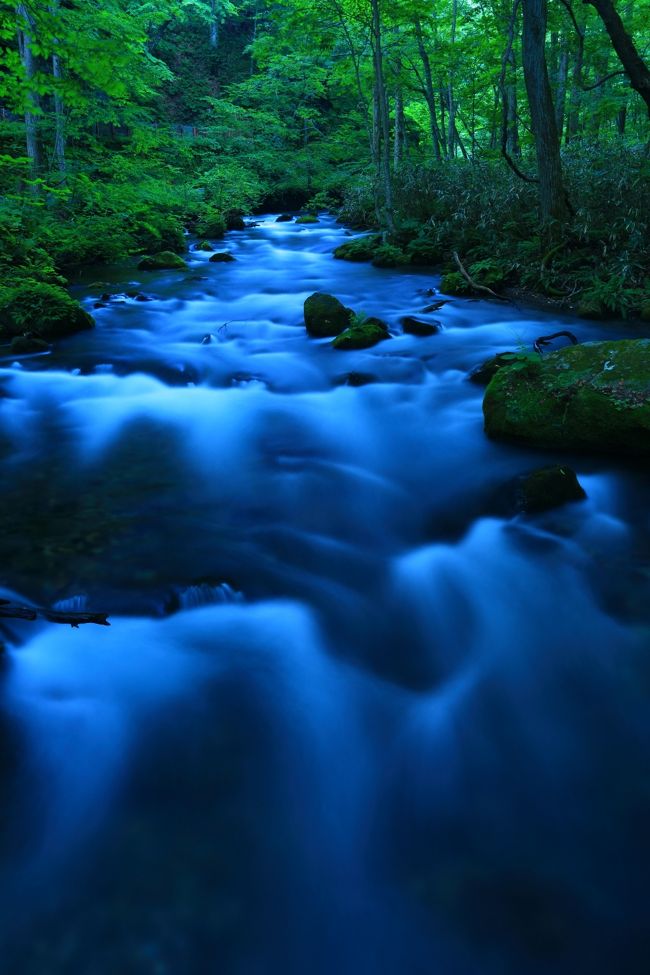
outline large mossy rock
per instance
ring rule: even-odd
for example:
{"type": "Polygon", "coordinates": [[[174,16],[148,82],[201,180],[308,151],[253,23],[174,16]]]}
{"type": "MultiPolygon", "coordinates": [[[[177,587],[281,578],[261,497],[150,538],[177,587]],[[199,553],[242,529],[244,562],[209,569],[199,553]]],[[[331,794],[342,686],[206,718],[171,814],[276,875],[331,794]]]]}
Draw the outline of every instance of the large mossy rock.
{"type": "Polygon", "coordinates": [[[524,363],[528,361],[529,357],[526,353],[502,352],[491,357],[479,365],[472,369],[468,376],[469,380],[475,384],[487,386],[496,374],[502,369],[513,365],[516,363],[524,363]]]}
{"type": "Polygon", "coordinates": [[[300,216],[295,220],[296,224],[305,225],[316,224],[320,223],[319,218],[311,214],[308,214],[300,216]]]}
{"type": "Polygon", "coordinates": [[[65,337],[94,327],[94,319],[63,288],[45,283],[33,281],[7,288],[0,288],[0,339],[8,341],[15,337],[29,333],[35,338],[49,341],[65,337]]]}
{"type": "Polygon", "coordinates": [[[156,254],[145,257],[138,263],[138,269],[151,271],[158,270],[187,270],[188,266],[186,262],[176,254],[170,251],[163,251],[156,254]]]}
{"type": "Polygon", "coordinates": [[[600,450],[650,455],[650,339],[637,339],[582,344],[564,348],[543,358],[529,357],[497,372],[487,388],[483,404],[486,432],[490,437],[516,440],[542,447],[600,450]]]}
{"type": "Polygon", "coordinates": [[[369,318],[358,325],[354,325],[340,334],[332,343],[333,348],[341,350],[355,350],[369,348],[390,337],[387,325],[378,318],[369,318]]]}
{"type": "Polygon", "coordinates": [[[335,296],[318,292],[307,298],[304,304],[304,318],[307,331],[311,336],[320,338],[337,336],[349,326],[353,315],[352,309],[346,308],[335,296]]]}
{"type": "Polygon", "coordinates": [[[361,263],[371,261],[381,244],[381,238],[375,235],[371,235],[348,241],[338,247],[334,251],[334,257],[338,259],[361,263]]]}
{"type": "Polygon", "coordinates": [[[569,502],[584,500],[587,496],[579,482],[576,473],[568,466],[554,465],[542,468],[523,476],[518,480],[516,494],[516,503],[519,510],[528,514],[540,513],[563,505],[569,502]]]}

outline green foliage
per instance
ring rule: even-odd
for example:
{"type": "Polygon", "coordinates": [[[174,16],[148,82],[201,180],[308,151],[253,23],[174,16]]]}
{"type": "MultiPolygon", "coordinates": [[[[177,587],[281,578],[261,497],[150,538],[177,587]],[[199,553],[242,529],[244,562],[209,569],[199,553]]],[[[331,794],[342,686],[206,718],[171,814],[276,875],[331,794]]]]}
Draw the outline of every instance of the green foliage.
{"type": "Polygon", "coordinates": [[[6,340],[14,336],[29,332],[43,339],[61,338],[83,329],[91,328],[95,322],[61,287],[38,281],[24,281],[19,284],[8,287],[4,286],[0,287],[0,336],[6,340]]]}

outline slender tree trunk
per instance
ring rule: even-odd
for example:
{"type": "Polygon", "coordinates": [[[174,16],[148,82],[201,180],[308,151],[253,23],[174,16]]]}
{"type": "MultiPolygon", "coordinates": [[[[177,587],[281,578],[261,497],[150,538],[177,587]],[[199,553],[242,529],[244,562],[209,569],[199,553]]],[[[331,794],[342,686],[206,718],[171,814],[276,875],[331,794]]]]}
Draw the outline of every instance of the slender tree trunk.
{"type": "Polygon", "coordinates": [[[401,88],[399,82],[395,92],[394,111],[394,130],[393,153],[393,162],[394,170],[398,169],[403,158],[405,126],[403,97],[401,88]]]}
{"type": "Polygon", "coordinates": [[[371,0],[373,53],[373,63],[375,80],[376,98],[380,136],[380,163],[379,172],[384,195],[385,211],[385,225],[390,232],[394,231],[392,180],[390,165],[390,128],[388,104],[383,64],[383,46],[381,15],[379,5],[379,0],[371,0]]]}
{"type": "MultiPolygon", "coordinates": [[[[449,149],[449,154],[452,159],[455,155],[456,137],[456,121],[455,123],[457,105],[454,96],[454,72],[452,67],[450,71],[450,75],[447,93],[449,111],[448,124],[448,137],[447,141],[449,149]]],[[[457,10],[457,0],[453,0],[452,4],[451,39],[452,51],[456,38],[457,10]]]]}
{"type": "Polygon", "coordinates": [[[440,162],[442,158],[441,147],[441,139],[437,119],[435,93],[433,85],[430,59],[424,43],[420,18],[416,18],[415,23],[416,35],[420,57],[423,66],[424,76],[425,98],[429,113],[430,129],[434,153],[436,161],[440,162]]]}
{"type": "Polygon", "coordinates": [[[565,133],[565,140],[567,144],[578,135],[580,123],[580,107],[584,58],[584,49],[586,30],[586,23],[584,17],[577,23],[579,28],[578,37],[578,45],[573,66],[569,113],[565,133]]]}
{"type": "Polygon", "coordinates": [[[650,116],[650,71],[637,50],[611,0],[583,0],[583,2],[589,4],[595,8],[601,18],[615,50],[630,80],[632,87],[640,94],[647,106],[650,116]]]}
{"type": "Polygon", "coordinates": [[[219,28],[217,8],[217,0],[210,0],[210,23],[209,27],[210,31],[210,46],[216,50],[218,46],[219,38],[219,28]]]}
{"type": "MultiPolygon", "coordinates": [[[[27,97],[28,107],[25,113],[25,133],[26,151],[29,163],[30,180],[36,180],[41,170],[41,159],[38,128],[39,97],[35,91],[29,89],[27,97]]],[[[35,25],[25,3],[20,3],[17,9],[18,16],[25,26],[18,28],[18,44],[20,57],[28,86],[37,71],[31,45],[32,41],[31,34],[35,25]]],[[[31,188],[32,192],[38,194],[38,186],[34,184],[31,188]]]]}
{"type": "Polygon", "coordinates": [[[547,17],[546,0],[523,0],[523,61],[524,75],[536,148],[540,195],[540,212],[542,225],[549,230],[553,222],[564,223],[568,214],[562,174],[559,143],[545,53],[546,21],[547,17]]]}
{"type": "Polygon", "coordinates": [[[556,122],[558,137],[561,143],[564,126],[564,122],[566,99],[566,93],[568,73],[569,55],[566,43],[562,38],[558,66],[556,96],[555,102],[556,122]]]}
{"type": "Polygon", "coordinates": [[[508,118],[507,131],[507,150],[511,156],[519,156],[521,153],[519,141],[518,124],[518,109],[516,83],[516,65],[514,51],[511,47],[507,60],[507,68],[509,69],[510,79],[506,87],[507,113],[508,118]]]}

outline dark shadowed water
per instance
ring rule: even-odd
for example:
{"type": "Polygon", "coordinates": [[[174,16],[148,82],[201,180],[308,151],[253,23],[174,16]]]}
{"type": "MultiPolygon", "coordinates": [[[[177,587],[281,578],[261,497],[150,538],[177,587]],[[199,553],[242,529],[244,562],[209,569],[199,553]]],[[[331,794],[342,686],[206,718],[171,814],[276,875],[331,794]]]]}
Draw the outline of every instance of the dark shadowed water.
{"type": "Polygon", "coordinates": [[[97,330],[63,344],[50,356],[29,358],[0,368],[2,582],[15,599],[111,612],[111,629],[8,623],[0,666],[0,969],[3,975],[603,975],[646,975],[650,970],[650,540],[649,473],[638,465],[590,456],[562,457],[489,442],[482,432],[481,389],[467,381],[467,371],[495,352],[527,346],[539,335],[568,327],[583,339],[632,335],[630,326],[597,326],[505,304],[452,299],[432,315],[444,331],[427,339],[400,334],[399,318],[430,306],[435,275],[336,262],[330,254],[347,233],[329,218],[305,228],[266,221],[226,240],[237,262],[209,265],[207,256],[192,252],[190,273],[108,269],[78,292],[90,306],[102,292],[144,291],[150,302],[119,298],[96,312],[97,330]],[[342,352],[305,336],[302,301],[315,290],[331,291],[354,309],[385,318],[395,336],[367,352],[342,352]],[[534,518],[515,514],[510,505],[512,479],[559,459],[574,464],[589,499],[534,518]],[[349,372],[365,374],[365,386],[346,384],[349,372]]]}

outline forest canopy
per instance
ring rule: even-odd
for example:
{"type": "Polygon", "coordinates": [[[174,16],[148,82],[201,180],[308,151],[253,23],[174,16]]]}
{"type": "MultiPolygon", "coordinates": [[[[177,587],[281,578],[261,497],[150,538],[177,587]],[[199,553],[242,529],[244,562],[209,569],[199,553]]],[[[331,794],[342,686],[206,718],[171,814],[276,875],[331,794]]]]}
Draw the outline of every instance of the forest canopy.
{"type": "Polygon", "coordinates": [[[384,262],[441,265],[459,291],[465,285],[451,257],[456,251],[486,286],[513,284],[564,301],[579,300],[590,315],[639,315],[647,305],[650,256],[650,163],[648,151],[650,3],[639,0],[614,5],[610,0],[491,0],[315,0],[165,0],[155,3],[132,0],[34,0],[16,5],[0,0],[0,210],[3,274],[0,309],[27,280],[59,288],[79,267],[167,249],[184,250],[183,228],[216,237],[246,214],[261,209],[332,209],[354,227],[378,229],[384,262]]]}

